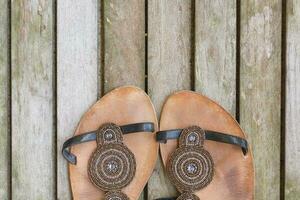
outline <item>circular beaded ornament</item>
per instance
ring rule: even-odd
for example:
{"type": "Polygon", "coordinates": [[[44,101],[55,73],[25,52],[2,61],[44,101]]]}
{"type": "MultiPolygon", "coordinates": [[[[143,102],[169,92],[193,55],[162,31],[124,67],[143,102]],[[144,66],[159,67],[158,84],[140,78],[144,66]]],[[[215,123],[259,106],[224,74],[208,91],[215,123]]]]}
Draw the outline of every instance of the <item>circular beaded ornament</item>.
{"type": "Polygon", "coordinates": [[[200,198],[193,194],[189,193],[184,193],[180,195],[176,200],[200,200],[200,198]]]}
{"type": "Polygon", "coordinates": [[[110,123],[103,126],[98,130],[96,140],[97,144],[97,148],[91,156],[89,161],[88,170],[88,174],[91,182],[101,190],[105,191],[109,191],[107,194],[108,198],[105,199],[118,200],[125,200],[129,198],[124,194],[119,191],[119,190],[128,185],[132,180],[135,174],[136,168],[136,164],[134,155],[123,143],[122,131],[121,131],[120,127],[114,124],[110,123]]]}
{"type": "Polygon", "coordinates": [[[204,130],[197,126],[193,126],[183,130],[180,136],[179,141],[179,147],[171,155],[168,163],[167,164],[167,171],[169,176],[171,180],[179,191],[185,193],[182,195],[191,195],[191,197],[195,197],[191,193],[195,191],[199,190],[207,186],[212,180],[214,172],[214,164],[211,156],[208,151],[203,148],[205,136],[204,130]]]}
{"type": "Polygon", "coordinates": [[[105,200],[129,200],[128,196],[125,194],[119,191],[114,191],[110,192],[107,192],[105,196],[105,200]]]}

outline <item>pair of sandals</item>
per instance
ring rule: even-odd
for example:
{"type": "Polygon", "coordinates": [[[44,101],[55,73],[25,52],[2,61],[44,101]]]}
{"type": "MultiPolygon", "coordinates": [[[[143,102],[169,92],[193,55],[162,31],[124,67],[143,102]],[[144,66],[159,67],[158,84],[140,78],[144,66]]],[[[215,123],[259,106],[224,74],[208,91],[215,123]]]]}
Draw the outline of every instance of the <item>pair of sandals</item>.
{"type": "Polygon", "coordinates": [[[181,194],[177,197],[163,199],[194,200],[205,199],[210,200],[221,199],[226,200],[233,199],[244,200],[253,199],[254,177],[252,156],[245,135],[233,117],[220,106],[206,97],[197,93],[189,91],[181,91],[169,96],[164,105],[161,115],[159,128],[155,110],[150,99],[144,91],[138,88],[126,86],[118,88],[105,95],[90,108],[83,116],[73,137],[64,142],[62,152],[64,157],[69,163],[69,173],[72,191],[74,199],[87,200],[97,200],[101,199],[112,200],[134,200],[138,198],[152,173],[157,160],[159,146],[163,163],[171,181],[181,194]]]}

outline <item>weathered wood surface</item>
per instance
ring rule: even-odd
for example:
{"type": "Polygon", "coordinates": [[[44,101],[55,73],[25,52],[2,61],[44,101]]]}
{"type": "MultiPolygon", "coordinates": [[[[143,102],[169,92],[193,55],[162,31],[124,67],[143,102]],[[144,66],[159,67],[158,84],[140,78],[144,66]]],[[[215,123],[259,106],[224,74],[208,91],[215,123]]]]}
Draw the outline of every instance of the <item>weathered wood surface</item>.
{"type": "Polygon", "coordinates": [[[54,95],[53,90],[53,32],[53,5],[52,1],[34,0],[26,1],[12,1],[11,20],[11,27],[12,79],[12,146],[12,199],[55,199],[55,189],[55,148],[55,134],[53,126],[54,105],[53,102],[54,95]]]}
{"type": "Polygon", "coordinates": [[[104,1],[104,64],[104,91],[106,92],[118,86],[127,85],[133,85],[144,88],[145,84],[145,4],[144,0],[135,0],[131,1],[127,0],[121,2],[117,0],[110,0],[108,1],[104,1]]]}
{"type": "Polygon", "coordinates": [[[213,99],[220,104],[234,116],[236,111],[236,16],[236,1],[221,1],[197,0],[195,6],[195,90],[213,99]]]}
{"type": "MultiPolygon", "coordinates": [[[[148,1],[148,79],[148,92],[153,102],[159,117],[162,106],[167,96],[178,90],[187,89],[191,89],[191,37],[191,1],[186,1],[182,0],[169,2],[169,1],[152,0],[154,1],[148,1]]],[[[165,172],[165,171],[160,158],[153,173],[153,174],[148,183],[148,199],[153,199],[161,197],[166,197],[175,196],[177,193],[174,186],[170,182],[165,172]]]]}
{"type": "MultiPolygon", "coordinates": [[[[71,199],[66,164],[60,153],[62,142],[72,134],[81,116],[92,103],[104,93],[118,86],[130,84],[147,89],[159,114],[166,96],[177,90],[193,88],[217,101],[234,115],[239,105],[238,113],[242,127],[248,135],[254,155],[256,172],[256,199],[279,199],[280,189],[280,182],[285,184],[281,191],[287,199],[296,199],[300,196],[299,149],[298,124],[300,91],[298,78],[300,74],[299,54],[300,14],[300,4],[294,0],[286,1],[286,22],[286,50],[281,44],[282,0],[253,1],[213,1],[203,0],[189,1],[179,0],[170,2],[166,0],[103,1],[87,0],[57,2],[44,0],[14,1],[0,0],[0,175],[0,199],[41,199],[71,199]],[[280,135],[280,123],[285,123],[285,159],[285,180],[280,180],[280,135]],[[285,85],[281,85],[281,54],[285,54],[287,76],[285,85]],[[285,122],[281,121],[281,98],[285,100],[285,122]],[[286,97],[281,97],[281,87],[286,87],[286,97]],[[145,44],[145,33],[148,29],[148,48],[145,44]],[[241,13],[240,20],[236,25],[237,13],[241,13]],[[10,167],[10,146],[12,150],[12,162],[10,167]],[[10,105],[13,107],[10,119],[10,105]],[[240,46],[236,49],[238,38],[240,46]],[[12,61],[10,70],[10,53],[12,61]],[[148,83],[145,77],[148,72],[148,83]],[[12,139],[10,144],[10,130],[12,139]],[[145,59],[147,47],[148,54],[145,59]]],[[[148,199],[175,195],[176,191],[164,173],[163,167],[159,161],[148,185],[148,199]]]]}
{"type": "Polygon", "coordinates": [[[287,74],[286,81],[286,111],[285,138],[286,154],[285,161],[286,159],[285,167],[286,165],[285,180],[285,199],[290,200],[299,199],[300,195],[300,171],[299,173],[300,165],[300,133],[299,135],[300,126],[299,122],[300,116],[300,49],[300,2],[298,1],[292,0],[287,2],[287,34],[286,61],[287,74]]]}
{"type": "Polygon", "coordinates": [[[242,127],[248,135],[253,153],[255,162],[256,192],[255,199],[279,199],[280,191],[280,129],[281,119],[280,114],[281,106],[281,0],[253,1],[249,1],[241,1],[240,52],[241,52],[240,59],[240,121],[242,127]]]}
{"type": "Polygon", "coordinates": [[[72,136],[77,125],[81,117],[86,111],[96,100],[101,88],[100,82],[98,82],[98,77],[99,49],[100,45],[97,44],[98,38],[99,12],[98,2],[95,0],[78,0],[76,1],[68,0],[57,2],[57,153],[57,199],[66,200],[71,198],[71,193],[69,187],[69,179],[67,171],[67,163],[60,154],[63,142],[68,138],[72,136]]]}
{"type": "Polygon", "coordinates": [[[8,86],[9,76],[8,69],[9,71],[9,49],[8,36],[9,32],[8,25],[8,4],[7,0],[0,0],[0,5],[1,9],[0,16],[0,199],[5,200],[9,200],[9,182],[10,184],[9,175],[9,120],[8,115],[9,109],[9,99],[8,95],[9,90],[8,86]]]}
{"type": "MultiPolygon", "coordinates": [[[[134,85],[142,88],[143,90],[145,87],[145,7],[145,3],[143,0],[125,1],[110,0],[104,2],[104,19],[104,43],[103,48],[104,64],[103,68],[104,78],[103,87],[105,93],[119,86],[128,85],[134,85]]],[[[144,199],[144,193],[142,193],[139,199],[144,199]]]]}

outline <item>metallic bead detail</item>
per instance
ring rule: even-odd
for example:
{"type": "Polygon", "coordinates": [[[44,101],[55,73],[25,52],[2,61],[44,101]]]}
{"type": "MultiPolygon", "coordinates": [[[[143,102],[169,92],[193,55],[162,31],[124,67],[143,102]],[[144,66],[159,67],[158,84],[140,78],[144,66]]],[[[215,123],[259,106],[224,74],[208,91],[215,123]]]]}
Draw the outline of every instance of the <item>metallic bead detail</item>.
{"type": "Polygon", "coordinates": [[[123,137],[121,128],[115,124],[109,123],[110,124],[106,124],[99,128],[98,133],[97,131],[97,136],[96,141],[98,145],[102,145],[112,143],[119,143],[123,145],[122,140],[123,142],[123,137]]]}
{"type": "Polygon", "coordinates": [[[200,198],[193,194],[189,193],[184,193],[180,195],[176,200],[200,200],[200,198]]]}
{"type": "Polygon", "coordinates": [[[105,196],[105,200],[129,200],[128,196],[120,191],[109,191],[111,192],[107,192],[105,196]]]}
{"type": "Polygon", "coordinates": [[[111,130],[109,130],[105,132],[105,139],[110,140],[113,138],[113,134],[111,130]]]}
{"type": "Polygon", "coordinates": [[[195,134],[197,133],[191,133],[188,137],[189,142],[193,142],[196,141],[196,135],[195,134]]]}
{"type": "Polygon", "coordinates": [[[197,168],[198,169],[196,164],[195,163],[191,163],[189,164],[188,164],[187,168],[187,172],[191,174],[195,174],[197,172],[197,168]]]}
{"type": "Polygon", "coordinates": [[[208,185],[211,181],[213,177],[213,163],[212,159],[210,155],[206,150],[199,148],[192,149],[187,147],[183,147],[175,150],[175,151],[171,156],[167,168],[171,181],[178,189],[178,190],[182,192],[187,191],[196,191],[201,189],[208,185]]]}
{"type": "Polygon", "coordinates": [[[205,131],[199,127],[195,126],[191,126],[183,130],[180,136],[179,141],[179,146],[198,146],[202,147],[204,143],[205,137],[205,131]]]}
{"type": "Polygon", "coordinates": [[[211,156],[208,151],[203,148],[205,133],[201,128],[197,127],[190,127],[183,130],[180,136],[179,141],[179,147],[171,155],[167,164],[167,171],[172,183],[173,183],[180,192],[191,192],[199,190],[205,187],[212,181],[214,172],[214,165],[213,160],[211,156]]]}
{"type": "Polygon", "coordinates": [[[111,172],[112,173],[116,173],[118,169],[118,163],[114,161],[110,161],[107,165],[106,168],[107,166],[107,171],[111,172]]]}
{"type": "Polygon", "coordinates": [[[128,185],[132,180],[135,174],[136,168],[136,163],[134,155],[122,142],[122,133],[116,125],[112,124],[108,124],[101,128],[97,135],[97,148],[91,156],[89,161],[88,170],[88,174],[91,182],[100,189],[104,191],[112,191],[119,190],[128,185]]]}

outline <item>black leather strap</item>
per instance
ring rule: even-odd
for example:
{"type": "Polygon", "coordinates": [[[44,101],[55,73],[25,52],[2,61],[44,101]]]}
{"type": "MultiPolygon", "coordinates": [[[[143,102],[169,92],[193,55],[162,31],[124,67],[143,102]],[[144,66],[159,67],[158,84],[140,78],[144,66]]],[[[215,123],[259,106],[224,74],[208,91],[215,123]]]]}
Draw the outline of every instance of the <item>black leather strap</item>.
{"type": "MultiPolygon", "coordinates": [[[[79,135],[73,137],[64,142],[62,149],[62,153],[65,159],[72,164],[75,164],[76,166],[77,161],[76,156],[69,151],[69,147],[86,142],[88,142],[96,140],[96,135],[97,131],[91,131],[93,132],[89,132],[79,135]]],[[[154,132],[155,128],[154,127],[154,123],[149,122],[145,122],[143,123],[139,123],[131,124],[120,126],[121,129],[123,134],[126,134],[140,132],[154,132]]]]}
{"type": "MultiPolygon", "coordinates": [[[[246,140],[242,138],[236,136],[230,135],[223,133],[207,130],[205,130],[205,139],[214,141],[219,142],[235,145],[239,146],[242,150],[244,155],[246,155],[248,151],[248,144],[246,140]]],[[[174,130],[158,131],[156,135],[156,139],[158,142],[165,143],[170,139],[178,139],[182,131],[182,129],[172,129],[174,130]]]]}

